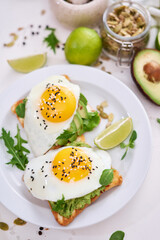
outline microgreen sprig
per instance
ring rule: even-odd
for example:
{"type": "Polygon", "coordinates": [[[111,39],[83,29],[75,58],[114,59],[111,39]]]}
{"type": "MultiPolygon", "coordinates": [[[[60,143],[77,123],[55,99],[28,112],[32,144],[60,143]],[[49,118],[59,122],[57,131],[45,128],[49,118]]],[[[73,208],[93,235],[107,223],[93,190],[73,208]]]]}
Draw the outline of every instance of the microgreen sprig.
{"type": "Polygon", "coordinates": [[[127,153],[129,148],[132,148],[132,150],[135,146],[135,141],[137,138],[137,133],[134,129],[129,140],[129,143],[127,144],[126,145],[123,141],[120,145],[120,146],[122,149],[126,148],[126,150],[121,159],[122,161],[124,159],[127,153]]]}

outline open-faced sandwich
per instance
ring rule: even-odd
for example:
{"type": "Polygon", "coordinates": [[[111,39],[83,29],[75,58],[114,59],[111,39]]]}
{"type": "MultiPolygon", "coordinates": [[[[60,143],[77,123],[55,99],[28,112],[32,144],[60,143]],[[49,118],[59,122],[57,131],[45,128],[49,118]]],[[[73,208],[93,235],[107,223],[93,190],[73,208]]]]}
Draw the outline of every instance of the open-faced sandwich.
{"type": "Polygon", "coordinates": [[[24,129],[27,136],[29,145],[30,145],[35,156],[39,156],[45,154],[50,148],[55,149],[59,147],[59,146],[63,146],[74,141],[86,131],[90,131],[98,125],[100,121],[100,118],[97,111],[92,110],[87,103],[87,100],[81,92],[79,86],[70,82],[66,76],[53,76],[33,87],[28,96],[24,99],[17,101],[11,108],[13,113],[16,113],[19,120],[24,129]]]}
{"type": "Polygon", "coordinates": [[[85,132],[90,131],[99,124],[100,120],[98,112],[91,109],[88,104],[87,100],[81,92],[79,86],[70,82],[66,76],[53,76],[33,87],[29,94],[26,98],[16,102],[12,107],[12,112],[16,114],[20,123],[23,126],[28,139],[28,142],[36,158],[32,159],[27,165],[24,175],[24,180],[25,184],[34,197],[43,200],[47,200],[54,216],[58,223],[64,226],[73,221],[75,217],[100,196],[104,192],[116,186],[121,185],[122,179],[117,170],[112,169],[110,155],[105,151],[94,148],[91,148],[88,144],[75,142],[75,140],[85,132]]]}
{"type": "Polygon", "coordinates": [[[75,217],[94,201],[104,192],[122,183],[122,179],[117,170],[111,168],[111,159],[109,154],[105,151],[94,148],[80,147],[75,147],[67,146],[55,150],[51,150],[44,155],[36,158],[29,162],[26,168],[24,176],[24,181],[29,191],[37,198],[48,201],[53,214],[57,222],[62,225],[67,225],[74,220],[75,217]]]}

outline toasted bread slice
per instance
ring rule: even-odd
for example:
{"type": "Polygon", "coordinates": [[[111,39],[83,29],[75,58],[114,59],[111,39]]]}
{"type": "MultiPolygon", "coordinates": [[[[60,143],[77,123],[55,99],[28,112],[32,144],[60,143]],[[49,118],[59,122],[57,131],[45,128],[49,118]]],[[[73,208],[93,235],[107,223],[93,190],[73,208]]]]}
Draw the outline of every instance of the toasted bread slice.
{"type": "MultiPolygon", "coordinates": [[[[86,204],[84,208],[80,209],[77,209],[73,211],[72,215],[68,218],[62,216],[58,213],[52,210],[50,203],[48,202],[50,206],[52,212],[56,220],[60,225],[65,226],[71,223],[77,215],[78,215],[88,206],[90,205],[86,204]]],[[[105,189],[100,195],[95,197],[91,199],[91,203],[95,201],[100,197],[103,192],[107,191],[112,188],[116,186],[121,185],[123,180],[122,177],[123,176],[120,176],[118,171],[114,169],[113,174],[114,172],[114,176],[112,182],[113,183],[111,183],[105,187],[105,189]]]]}
{"type": "MultiPolygon", "coordinates": [[[[19,100],[12,105],[11,110],[14,114],[16,114],[18,120],[22,127],[24,127],[24,118],[20,118],[17,114],[16,112],[16,108],[19,104],[23,102],[24,99],[20,99],[22,100],[19,100]]],[[[85,142],[85,139],[84,135],[80,135],[82,136],[78,136],[76,140],[76,141],[80,141],[85,142]]],[[[56,149],[62,147],[59,145],[55,146],[54,146],[50,149],[56,149]]],[[[90,105],[88,105],[88,108],[90,108],[90,111],[94,111],[90,105]]]]}

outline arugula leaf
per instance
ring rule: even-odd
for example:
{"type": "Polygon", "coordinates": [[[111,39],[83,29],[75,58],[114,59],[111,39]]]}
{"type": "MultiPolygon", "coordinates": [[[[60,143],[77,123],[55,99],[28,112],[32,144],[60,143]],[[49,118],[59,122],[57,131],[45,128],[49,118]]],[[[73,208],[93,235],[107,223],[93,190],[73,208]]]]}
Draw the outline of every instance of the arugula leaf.
{"type": "Polygon", "coordinates": [[[87,105],[87,101],[88,102],[85,96],[81,93],[80,94],[80,101],[81,101],[86,105],[87,105]]]}
{"type": "Polygon", "coordinates": [[[54,51],[52,52],[56,53],[56,46],[59,42],[59,41],[55,35],[55,31],[56,29],[48,27],[46,27],[46,30],[48,30],[52,32],[45,38],[44,38],[43,42],[46,42],[48,47],[49,47],[54,51]]]}
{"type": "Polygon", "coordinates": [[[123,240],[125,235],[126,234],[122,231],[117,231],[113,233],[109,239],[110,240],[123,240]]]}
{"type": "Polygon", "coordinates": [[[63,208],[64,203],[65,205],[65,200],[64,195],[62,195],[62,199],[57,201],[55,206],[52,206],[53,211],[54,211],[58,212],[61,208],[63,208]]]}
{"type": "Polygon", "coordinates": [[[160,118],[157,118],[157,121],[160,125],[160,118]]]}
{"type": "Polygon", "coordinates": [[[103,170],[103,171],[100,178],[99,182],[102,186],[106,186],[110,184],[112,182],[113,178],[113,169],[107,169],[103,170]]]}
{"type": "Polygon", "coordinates": [[[90,148],[92,147],[88,144],[84,142],[78,141],[74,141],[70,143],[65,144],[68,146],[75,146],[86,147],[90,148]]]}
{"type": "Polygon", "coordinates": [[[0,139],[3,139],[6,147],[7,147],[8,151],[7,151],[11,156],[12,154],[12,159],[7,163],[5,164],[11,164],[13,167],[14,165],[21,170],[25,170],[26,166],[26,165],[28,162],[27,154],[29,153],[29,150],[23,147],[22,144],[28,142],[21,138],[20,134],[20,130],[17,124],[17,135],[14,137],[17,139],[17,143],[15,146],[14,140],[10,135],[10,131],[7,132],[3,127],[2,130],[2,137],[1,135],[0,139]],[[23,153],[25,152],[26,154],[23,153]]]}
{"type": "Polygon", "coordinates": [[[100,120],[100,119],[99,115],[97,111],[93,111],[95,112],[88,112],[88,118],[83,120],[83,123],[84,131],[90,131],[94,129],[92,128],[94,128],[99,124],[100,120]]]}
{"type": "Polygon", "coordinates": [[[18,116],[18,117],[23,118],[24,118],[25,114],[25,107],[27,100],[28,99],[24,99],[23,102],[18,105],[15,110],[18,116]]]}
{"type": "Polygon", "coordinates": [[[74,135],[75,133],[76,132],[71,132],[68,130],[64,130],[62,134],[59,134],[61,135],[56,138],[59,139],[68,139],[74,135]]]}
{"type": "Polygon", "coordinates": [[[127,154],[129,148],[133,148],[132,149],[135,147],[135,143],[134,143],[137,138],[137,133],[134,129],[130,137],[128,145],[127,143],[126,145],[123,141],[120,145],[120,146],[122,149],[126,148],[126,150],[122,157],[121,156],[121,160],[123,160],[127,154]]]}

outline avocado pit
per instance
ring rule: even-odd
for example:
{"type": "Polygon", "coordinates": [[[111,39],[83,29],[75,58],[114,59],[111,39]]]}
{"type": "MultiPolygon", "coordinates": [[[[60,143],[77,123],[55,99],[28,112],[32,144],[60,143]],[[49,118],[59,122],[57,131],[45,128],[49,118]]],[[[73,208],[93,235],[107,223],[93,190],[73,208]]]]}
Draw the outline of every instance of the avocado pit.
{"type": "Polygon", "coordinates": [[[151,82],[155,83],[158,82],[156,83],[160,82],[160,65],[159,63],[155,61],[151,61],[151,62],[146,63],[143,68],[144,71],[147,76],[147,79],[151,82]]]}

